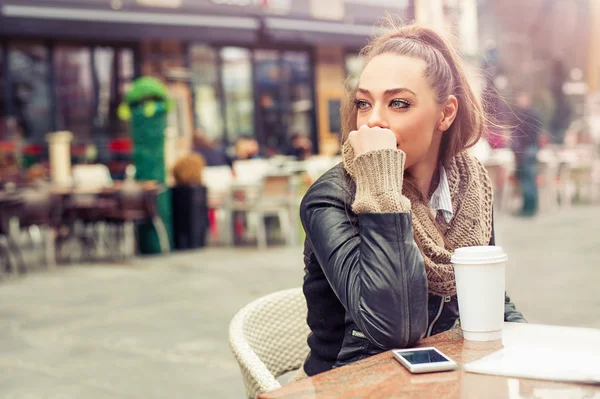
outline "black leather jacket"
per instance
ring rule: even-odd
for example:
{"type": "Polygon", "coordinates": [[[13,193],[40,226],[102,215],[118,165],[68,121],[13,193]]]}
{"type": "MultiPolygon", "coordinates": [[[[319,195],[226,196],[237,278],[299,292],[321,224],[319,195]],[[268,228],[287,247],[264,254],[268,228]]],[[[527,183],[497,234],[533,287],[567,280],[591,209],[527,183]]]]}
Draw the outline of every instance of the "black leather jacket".
{"type": "MultiPolygon", "coordinates": [[[[306,235],[304,252],[305,274],[303,289],[308,305],[307,321],[312,331],[308,339],[311,351],[303,367],[309,376],[394,348],[410,347],[426,336],[434,335],[454,327],[458,319],[458,304],[455,296],[445,297],[429,294],[423,258],[413,238],[411,213],[353,214],[351,207],[356,186],[340,163],[325,174],[309,189],[301,204],[301,219],[306,235]]],[[[525,321],[506,297],[505,321],[525,321]]]]}

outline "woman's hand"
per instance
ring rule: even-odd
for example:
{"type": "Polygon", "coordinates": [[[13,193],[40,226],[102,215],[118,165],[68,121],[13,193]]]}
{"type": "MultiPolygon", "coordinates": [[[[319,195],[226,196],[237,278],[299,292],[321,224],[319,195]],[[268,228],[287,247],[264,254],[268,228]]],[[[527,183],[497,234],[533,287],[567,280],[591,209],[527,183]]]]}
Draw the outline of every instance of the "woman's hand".
{"type": "Polygon", "coordinates": [[[386,149],[397,149],[396,136],[391,130],[379,127],[369,127],[366,125],[362,125],[359,129],[351,132],[348,137],[348,141],[352,147],[356,157],[371,151],[386,149]]]}

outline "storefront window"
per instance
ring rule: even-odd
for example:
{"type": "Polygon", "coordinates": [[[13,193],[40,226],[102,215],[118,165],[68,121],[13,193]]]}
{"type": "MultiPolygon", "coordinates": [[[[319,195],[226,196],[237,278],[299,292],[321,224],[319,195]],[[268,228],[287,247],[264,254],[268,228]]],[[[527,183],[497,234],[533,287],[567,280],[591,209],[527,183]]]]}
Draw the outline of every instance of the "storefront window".
{"type": "Polygon", "coordinates": [[[36,43],[11,43],[9,47],[10,99],[5,100],[11,101],[13,112],[17,122],[17,129],[27,141],[42,143],[45,139],[45,135],[52,130],[50,98],[48,49],[44,45],[36,43]]]}
{"type": "Polygon", "coordinates": [[[107,47],[99,47],[93,49],[94,55],[94,73],[97,84],[97,90],[94,114],[95,125],[101,134],[107,134],[107,130],[113,130],[108,127],[116,124],[115,115],[111,110],[116,109],[118,97],[115,92],[114,85],[115,81],[114,76],[114,69],[113,65],[114,59],[114,49],[107,47]]]}
{"type": "Polygon", "coordinates": [[[116,49],[112,47],[96,47],[94,50],[94,72],[98,83],[97,104],[97,108],[95,112],[96,124],[100,127],[101,134],[111,137],[111,138],[128,136],[128,122],[120,120],[117,116],[117,110],[135,77],[134,58],[133,50],[127,48],[121,49],[116,49]]]}
{"type": "Polygon", "coordinates": [[[221,51],[222,67],[221,71],[222,75],[222,83],[224,91],[226,123],[229,142],[233,142],[240,136],[253,136],[254,116],[254,107],[252,81],[252,75],[251,54],[249,50],[235,47],[224,47],[221,51]]]}
{"type": "Polygon", "coordinates": [[[6,82],[4,74],[5,62],[5,58],[4,49],[1,42],[0,44],[0,141],[6,138],[7,133],[6,132],[6,117],[7,105],[5,97],[5,93],[7,89],[6,82]]]}
{"type": "Polygon", "coordinates": [[[118,58],[119,66],[118,68],[119,72],[119,88],[120,98],[122,98],[126,93],[135,77],[135,69],[134,65],[135,59],[133,50],[129,49],[118,49],[119,59],[118,58]]]}
{"type": "Polygon", "coordinates": [[[123,49],[116,49],[112,47],[94,47],[93,52],[94,65],[93,74],[97,85],[96,88],[93,114],[94,126],[94,142],[98,144],[98,159],[102,162],[111,158],[109,151],[110,143],[115,139],[128,137],[129,123],[118,118],[117,110],[135,75],[133,50],[127,48],[123,49]]]}
{"type": "Polygon", "coordinates": [[[190,60],[191,78],[195,102],[194,106],[195,118],[195,128],[204,132],[208,138],[219,141],[223,139],[223,120],[220,105],[220,97],[218,87],[217,54],[216,50],[208,46],[202,45],[193,45],[190,49],[190,60]]]}
{"type": "Polygon", "coordinates": [[[54,64],[56,88],[56,119],[58,129],[71,131],[74,135],[76,141],[85,143],[92,139],[93,125],[93,110],[94,90],[92,76],[91,49],[87,47],[75,47],[57,46],[54,53],[54,64]]]}
{"type": "Polygon", "coordinates": [[[289,152],[292,137],[300,135],[311,139],[313,127],[313,104],[311,68],[308,52],[281,52],[273,50],[257,50],[255,54],[256,76],[256,86],[259,108],[257,126],[257,135],[261,144],[267,147],[270,152],[289,152]]]}
{"type": "Polygon", "coordinates": [[[282,115],[287,97],[286,93],[287,87],[280,87],[282,71],[279,52],[272,50],[256,50],[254,54],[256,72],[255,77],[256,77],[255,88],[258,100],[257,130],[256,135],[259,142],[262,146],[267,148],[271,151],[276,151],[280,145],[281,139],[285,137],[286,133],[282,115]]]}
{"type": "Polygon", "coordinates": [[[284,116],[288,139],[295,135],[300,135],[312,139],[313,135],[313,85],[309,55],[305,52],[283,52],[283,59],[282,88],[287,98],[286,105],[286,113],[284,116]]]}

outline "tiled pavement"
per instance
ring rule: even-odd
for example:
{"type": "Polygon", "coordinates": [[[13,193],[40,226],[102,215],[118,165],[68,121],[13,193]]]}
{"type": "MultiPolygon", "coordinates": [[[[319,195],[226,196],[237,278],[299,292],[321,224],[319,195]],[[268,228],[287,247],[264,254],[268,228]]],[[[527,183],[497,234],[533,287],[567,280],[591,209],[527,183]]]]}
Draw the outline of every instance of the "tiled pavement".
{"type": "MultiPolygon", "coordinates": [[[[301,285],[303,271],[301,249],[277,247],[261,252],[251,248],[225,249],[213,248],[163,257],[141,258],[126,264],[100,264],[61,267],[51,272],[34,272],[23,278],[0,282],[0,398],[231,398],[242,398],[244,393],[238,368],[229,350],[227,339],[228,322],[237,310],[252,299],[276,290],[301,285]]],[[[497,242],[505,247],[510,257],[507,279],[509,294],[531,322],[600,328],[600,298],[597,293],[600,279],[600,207],[576,207],[569,210],[532,219],[518,219],[504,215],[497,216],[497,242]]]]}

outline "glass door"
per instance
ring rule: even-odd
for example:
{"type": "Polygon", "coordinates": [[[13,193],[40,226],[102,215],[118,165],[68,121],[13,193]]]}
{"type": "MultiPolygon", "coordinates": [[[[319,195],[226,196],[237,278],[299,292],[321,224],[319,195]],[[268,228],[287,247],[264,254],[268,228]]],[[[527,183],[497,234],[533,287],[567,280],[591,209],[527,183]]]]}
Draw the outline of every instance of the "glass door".
{"type": "Polygon", "coordinates": [[[189,57],[190,61],[191,83],[193,92],[194,104],[194,112],[195,128],[212,141],[222,142],[224,138],[224,127],[221,104],[221,95],[219,87],[218,64],[218,52],[213,48],[206,45],[199,44],[195,44],[190,47],[189,57]]]}
{"type": "Polygon", "coordinates": [[[227,140],[231,143],[235,142],[239,137],[254,136],[254,104],[253,97],[251,51],[245,48],[233,47],[223,47],[220,52],[221,60],[222,64],[221,69],[221,78],[224,95],[226,127],[227,133],[227,140]]]}
{"type": "Polygon", "coordinates": [[[8,72],[10,76],[10,87],[8,91],[11,98],[5,100],[11,102],[13,112],[20,135],[28,142],[45,143],[45,134],[53,130],[51,100],[49,51],[46,45],[40,42],[10,42],[8,49],[8,72]]]}
{"type": "Polygon", "coordinates": [[[260,144],[270,153],[290,153],[292,141],[299,136],[311,139],[313,135],[313,120],[314,116],[313,89],[310,59],[308,52],[300,51],[284,51],[259,49],[255,51],[254,57],[255,69],[255,84],[257,108],[256,117],[256,136],[260,144]]]}

